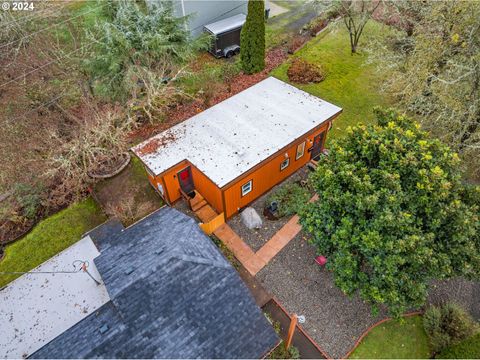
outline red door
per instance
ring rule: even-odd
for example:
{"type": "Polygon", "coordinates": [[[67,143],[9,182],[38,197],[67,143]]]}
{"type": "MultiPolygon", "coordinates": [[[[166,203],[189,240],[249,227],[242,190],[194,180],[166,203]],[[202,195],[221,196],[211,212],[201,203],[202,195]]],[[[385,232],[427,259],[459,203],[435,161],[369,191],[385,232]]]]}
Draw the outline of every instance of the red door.
{"type": "Polygon", "coordinates": [[[311,154],[310,158],[312,159],[310,160],[318,160],[319,157],[321,153],[323,146],[325,132],[322,132],[314,137],[313,144],[312,148],[310,150],[311,154]]]}
{"type": "Polygon", "coordinates": [[[177,175],[180,187],[181,187],[182,191],[189,195],[194,191],[194,186],[192,174],[190,165],[184,169],[177,173],[177,175]]]}

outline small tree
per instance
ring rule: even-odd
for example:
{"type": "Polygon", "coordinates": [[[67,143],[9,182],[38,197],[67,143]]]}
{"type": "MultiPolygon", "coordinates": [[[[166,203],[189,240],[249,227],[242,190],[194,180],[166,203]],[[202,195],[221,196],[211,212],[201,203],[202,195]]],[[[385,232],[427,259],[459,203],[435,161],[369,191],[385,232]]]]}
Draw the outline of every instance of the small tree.
{"type": "Polygon", "coordinates": [[[323,158],[310,180],[321,200],[308,204],[300,214],[303,229],[313,235],[312,242],[317,246],[320,253],[329,257],[328,268],[333,271],[336,285],[346,294],[351,295],[358,292],[363,299],[374,305],[386,304],[392,314],[397,315],[409,308],[422,306],[426,299],[429,279],[462,276],[472,278],[480,276],[480,187],[467,187],[461,180],[458,156],[438,140],[431,139],[411,120],[392,111],[377,111],[378,124],[369,126],[360,125],[349,129],[345,138],[332,142],[330,156],[323,158]]]}
{"type": "Polygon", "coordinates": [[[352,54],[356,53],[359,41],[366,24],[380,4],[380,0],[371,1],[369,0],[360,0],[356,1],[346,0],[341,0],[340,13],[343,19],[349,33],[351,49],[352,54]]]}
{"type": "Polygon", "coordinates": [[[248,13],[246,21],[241,32],[241,61],[243,72],[250,74],[259,72],[263,70],[265,66],[265,15],[264,0],[249,0],[248,5],[248,13]]]}
{"type": "Polygon", "coordinates": [[[116,8],[111,21],[97,24],[94,33],[90,35],[95,44],[94,51],[90,60],[87,60],[87,67],[92,77],[108,97],[119,97],[124,96],[133,91],[136,98],[143,87],[146,74],[150,74],[150,81],[155,80],[158,74],[166,74],[160,82],[169,79],[169,73],[174,73],[177,68],[195,55],[197,50],[207,48],[210,41],[206,36],[193,40],[185,26],[186,17],[174,17],[172,5],[167,3],[154,7],[149,11],[145,13],[135,2],[124,1],[115,3],[116,8]]]}
{"type": "Polygon", "coordinates": [[[472,176],[480,177],[480,3],[475,1],[415,1],[399,3],[403,5],[399,13],[392,13],[396,18],[409,19],[413,30],[398,33],[378,43],[372,42],[372,50],[369,57],[373,63],[378,64],[378,70],[385,82],[387,92],[395,98],[395,103],[403,109],[419,116],[422,126],[451,147],[461,155],[472,176]]]}

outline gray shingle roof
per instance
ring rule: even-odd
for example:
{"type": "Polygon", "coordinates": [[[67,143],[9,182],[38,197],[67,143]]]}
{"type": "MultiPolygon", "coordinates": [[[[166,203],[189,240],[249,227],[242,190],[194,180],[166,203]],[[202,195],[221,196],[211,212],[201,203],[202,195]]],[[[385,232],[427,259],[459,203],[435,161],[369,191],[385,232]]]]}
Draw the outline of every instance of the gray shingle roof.
{"type": "Polygon", "coordinates": [[[194,220],[173,209],[165,207],[112,237],[112,231],[105,231],[106,236],[97,236],[96,241],[102,252],[95,262],[112,300],[33,354],[31,358],[261,358],[278,343],[278,337],[259,309],[234,268],[229,264],[210,239],[203,234],[194,220]]]}

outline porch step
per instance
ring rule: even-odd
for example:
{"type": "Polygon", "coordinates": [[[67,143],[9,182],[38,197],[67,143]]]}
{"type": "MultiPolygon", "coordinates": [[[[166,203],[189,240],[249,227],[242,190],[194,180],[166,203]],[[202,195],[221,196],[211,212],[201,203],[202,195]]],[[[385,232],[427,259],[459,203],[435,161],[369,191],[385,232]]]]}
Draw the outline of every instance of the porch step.
{"type": "Polygon", "coordinates": [[[207,223],[213,219],[218,215],[209,205],[205,205],[207,206],[204,206],[198,210],[196,212],[197,217],[204,223],[207,223]]]}
{"type": "Polygon", "coordinates": [[[197,211],[206,205],[207,205],[207,201],[204,199],[202,199],[202,200],[196,203],[191,205],[191,207],[192,211],[196,212],[197,211]]]}
{"type": "Polygon", "coordinates": [[[193,198],[189,198],[188,201],[190,207],[194,212],[196,207],[196,209],[197,209],[201,207],[198,206],[200,203],[204,201],[204,199],[202,195],[195,190],[195,195],[193,198]]]}

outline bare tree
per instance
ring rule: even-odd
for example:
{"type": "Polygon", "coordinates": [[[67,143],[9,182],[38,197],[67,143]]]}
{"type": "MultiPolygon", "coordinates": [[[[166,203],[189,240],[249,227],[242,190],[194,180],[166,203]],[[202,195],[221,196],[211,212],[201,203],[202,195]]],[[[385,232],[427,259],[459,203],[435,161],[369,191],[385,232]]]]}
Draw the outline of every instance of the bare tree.
{"type": "Polygon", "coordinates": [[[349,33],[351,49],[352,54],[356,53],[359,41],[365,26],[382,1],[378,0],[374,1],[366,0],[358,0],[354,1],[348,0],[340,0],[341,8],[341,15],[349,33]]]}

